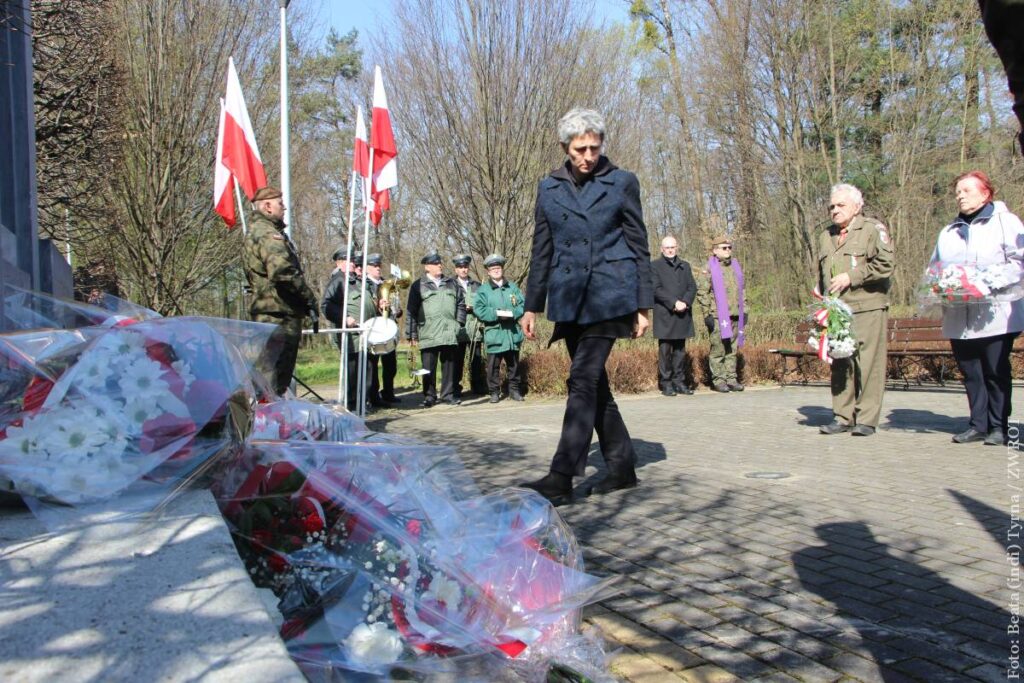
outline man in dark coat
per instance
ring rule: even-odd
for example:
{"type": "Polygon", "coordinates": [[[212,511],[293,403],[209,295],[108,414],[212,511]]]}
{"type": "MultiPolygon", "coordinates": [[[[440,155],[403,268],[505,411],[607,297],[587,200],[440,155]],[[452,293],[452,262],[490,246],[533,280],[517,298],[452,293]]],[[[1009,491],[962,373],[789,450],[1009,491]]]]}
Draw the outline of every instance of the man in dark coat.
{"type": "Polygon", "coordinates": [[[573,476],[583,476],[595,428],[608,472],[604,479],[594,486],[591,492],[604,493],[636,486],[636,452],[610,389],[605,363],[617,338],[642,336],[649,325],[648,317],[653,301],[647,233],[643,220],[637,176],[616,167],[601,153],[606,135],[603,117],[593,110],[573,109],[558,122],[558,138],[568,161],[539,182],[535,214],[535,230],[522,327],[528,338],[536,338],[535,315],[547,309],[547,318],[555,323],[553,340],[565,338],[571,360],[567,403],[559,442],[547,476],[525,484],[557,505],[571,500],[573,476]]]}
{"type": "Polygon", "coordinates": [[[678,245],[674,236],[666,236],[661,243],[662,257],[654,260],[651,265],[651,271],[655,304],[653,331],[654,336],[659,342],[659,386],[664,396],[687,395],[694,393],[685,383],[684,364],[686,339],[694,336],[692,308],[697,289],[690,264],[678,257],[678,245]]]}

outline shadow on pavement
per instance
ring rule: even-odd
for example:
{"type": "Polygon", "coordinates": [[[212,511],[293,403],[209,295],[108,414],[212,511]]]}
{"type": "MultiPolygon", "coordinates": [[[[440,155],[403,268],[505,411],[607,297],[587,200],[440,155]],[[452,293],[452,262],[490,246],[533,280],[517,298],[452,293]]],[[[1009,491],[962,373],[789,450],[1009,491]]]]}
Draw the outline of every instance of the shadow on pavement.
{"type": "Polygon", "coordinates": [[[892,409],[887,416],[887,428],[922,433],[931,433],[936,432],[954,434],[966,428],[966,417],[956,417],[927,410],[911,409],[892,409]]]}
{"type": "Polygon", "coordinates": [[[1002,667],[1009,652],[1005,629],[1011,618],[1007,611],[956,586],[941,575],[913,561],[894,555],[887,545],[878,541],[866,523],[858,521],[821,524],[813,529],[825,545],[810,546],[793,554],[793,564],[803,587],[835,605],[838,616],[859,632],[864,648],[869,651],[877,664],[882,681],[929,680],[965,680],[963,672],[987,662],[1002,667]]]}
{"type": "Polygon", "coordinates": [[[798,424],[809,426],[819,426],[829,424],[833,418],[832,408],[825,406],[802,406],[797,409],[804,419],[798,421],[798,424]]]}

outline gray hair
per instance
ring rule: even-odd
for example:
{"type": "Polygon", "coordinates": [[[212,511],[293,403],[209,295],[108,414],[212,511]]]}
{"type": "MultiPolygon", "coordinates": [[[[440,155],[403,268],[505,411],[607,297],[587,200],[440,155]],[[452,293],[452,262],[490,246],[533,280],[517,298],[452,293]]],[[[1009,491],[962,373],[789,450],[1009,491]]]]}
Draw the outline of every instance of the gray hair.
{"type": "Polygon", "coordinates": [[[595,110],[580,108],[574,108],[565,114],[558,122],[557,131],[559,142],[564,145],[568,145],[575,138],[588,133],[597,134],[604,143],[606,134],[604,117],[595,110]]]}
{"type": "Polygon", "coordinates": [[[847,194],[854,202],[858,208],[862,208],[864,203],[863,197],[861,191],[856,187],[850,184],[845,183],[841,183],[832,186],[830,193],[830,197],[837,194],[847,194]]]}

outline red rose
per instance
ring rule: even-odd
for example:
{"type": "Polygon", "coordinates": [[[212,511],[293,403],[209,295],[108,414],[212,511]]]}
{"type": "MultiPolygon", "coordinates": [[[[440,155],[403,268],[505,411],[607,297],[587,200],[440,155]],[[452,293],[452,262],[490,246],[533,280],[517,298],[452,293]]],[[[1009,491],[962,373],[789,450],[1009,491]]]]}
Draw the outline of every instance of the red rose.
{"type": "Polygon", "coordinates": [[[406,531],[414,538],[419,538],[421,534],[421,522],[418,520],[409,520],[406,524],[406,531]]]}
{"type": "Polygon", "coordinates": [[[283,573],[289,566],[289,564],[285,558],[280,554],[274,553],[268,559],[268,565],[271,571],[275,573],[283,573]]]}
{"type": "Polygon", "coordinates": [[[147,341],[145,344],[147,356],[153,360],[158,362],[162,367],[166,369],[171,367],[171,363],[177,360],[171,346],[164,342],[154,341],[147,341]]]}
{"type": "Polygon", "coordinates": [[[53,381],[37,377],[33,377],[25,391],[24,404],[24,411],[27,413],[33,413],[40,409],[54,385],[53,381]]]}

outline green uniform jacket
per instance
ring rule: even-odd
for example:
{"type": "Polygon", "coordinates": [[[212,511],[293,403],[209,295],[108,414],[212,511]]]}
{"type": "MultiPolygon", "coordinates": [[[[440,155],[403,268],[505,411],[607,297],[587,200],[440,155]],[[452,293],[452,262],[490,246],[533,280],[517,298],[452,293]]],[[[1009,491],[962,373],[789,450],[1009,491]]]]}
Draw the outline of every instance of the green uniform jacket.
{"type": "Polygon", "coordinates": [[[483,325],[483,340],[488,354],[519,350],[524,338],[524,334],[518,322],[525,313],[524,295],[516,284],[506,280],[500,288],[489,280],[478,288],[474,304],[474,312],[483,325]],[[512,312],[512,318],[498,318],[497,310],[507,310],[512,312]]]}
{"type": "Polygon", "coordinates": [[[848,304],[854,313],[888,308],[889,304],[889,293],[895,260],[891,236],[885,226],[871,218],[856,216],[849,225],[845,241],[839,245],[840,227],[833,225],[819,237],[818,264],[818,281],[820,293],[827,294],[829,280],[842,273],[849,273],[851,286],[839,295],[841,300],[848,304]]]}
{"type": "Polygon", "coordinates": [[[244,239],[243,262],[246,277],[253,294],[253,300],[250,309],[250,315],[264,314],[302,318],[317,307],[316,297],[305,281],[297,255],[290,241],[284,233],[284,222],[276,221],[259,212],[254,212],[249,219],[247,233],[244,239]]]}
{"type": "Polygon", "coordinates": [[[442,277],[439,287],[425,276],[411,285],[407,307],[407,339],[417,340],[419,347],[425,349],[442,346],[456,345],[466,318],[465,302],[462,288],[450,278],[442,277]]]}
{"type": "MultiPolygon", "coordinates": [[[[475,300],[476,294],[482,284],[470,278],[467,286],[464,291],[464,297],[467,304],[467,312],[464,333],[460,334],[460,342],[464,342],[481,341],[482,326],[474,311],[469,310],[470,306],[475,306],[475,300]]],[[[456,283],[461,286],[456,278],[456,283]]]]}

